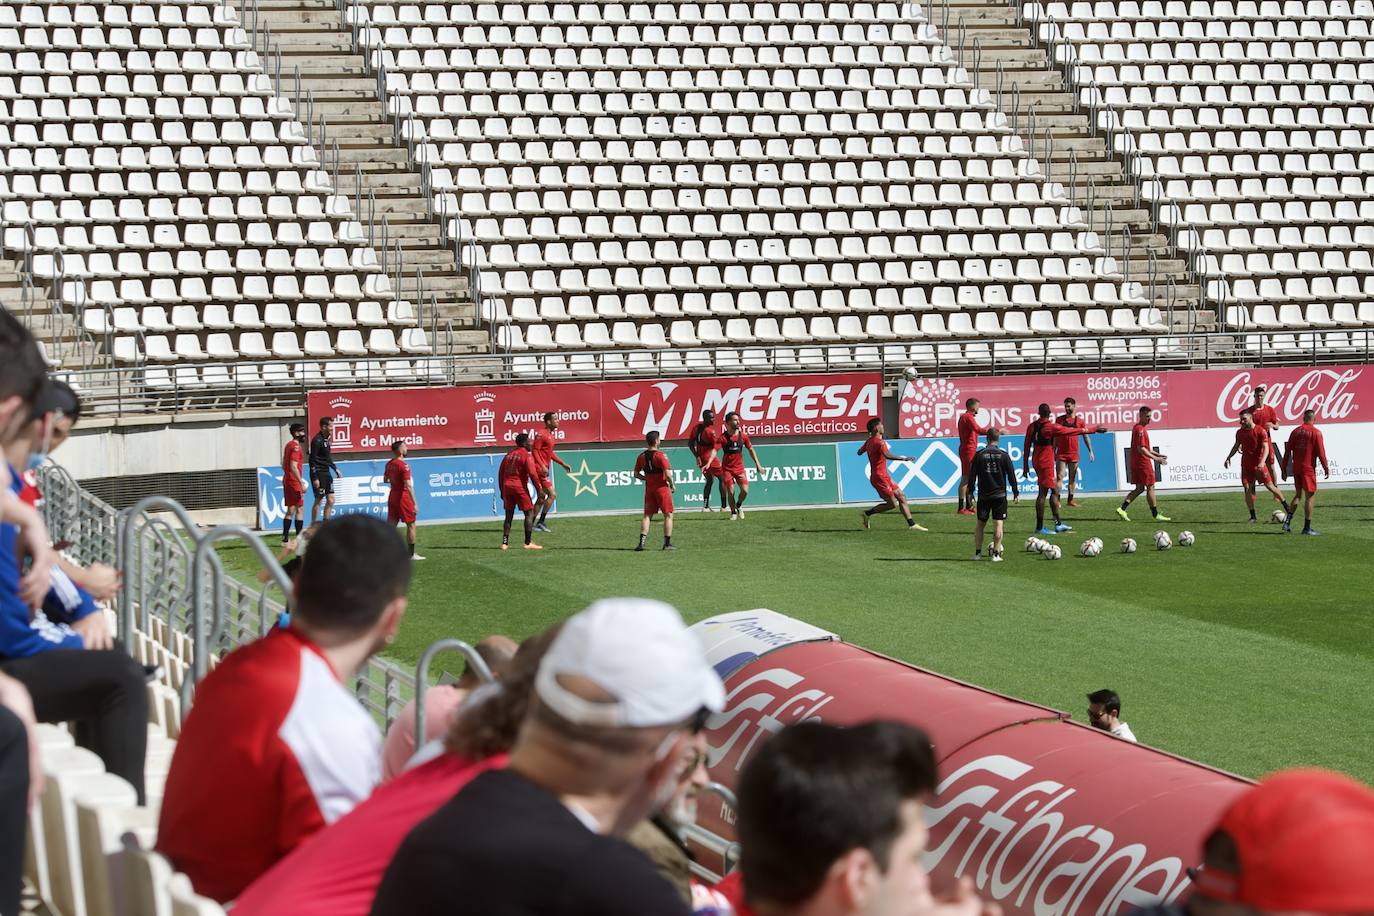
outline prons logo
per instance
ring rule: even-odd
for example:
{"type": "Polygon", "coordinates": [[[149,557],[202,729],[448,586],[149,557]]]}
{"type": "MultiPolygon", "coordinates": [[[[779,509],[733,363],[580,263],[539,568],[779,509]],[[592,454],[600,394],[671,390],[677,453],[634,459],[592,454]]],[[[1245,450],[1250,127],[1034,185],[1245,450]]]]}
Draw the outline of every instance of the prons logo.
{"type": "Polygon", "coordinates": [[[474,441],[478,443],[496,443],[496,436],[494,426],[495,412],[492,406],[496,400],[496,395],[491,391],[484,389],[474,394],[473,399],[477,407],[474,415],[475,423],[475,430],[474,441]]]}
{"type": "Polygon", "coordinates": [[[353,426],[353,418],[350,412],[353,403],[351,399],[345,396],[334,397],[329,402],[329,406],[333,414],[333,423],[331,433],[331,446],[343,450],[351,450],[353,446],[352,432],[353,426]]]}
{"type": "MultiPolygon", "coordinates": [[[[1346,389],[1362,376],[1361,368],[1311,368],[1293,382],[1267,382],[1266,403],[1273,407],[1281,420],[1290,423],[1299,423],[1306,409],[1314,409],[1317,420],[1348,420],[1358,409],[1354,393],[1346,389]]],[[[1252,404],[1254,385],[1260,382],[1251,371],[1238,372],[1223,386],[1216,405],[1216,415],[1219,420],[1230,422],[1238,420],[1240,411],[1252,404]]]]}
{"type": "Polygon", "coordinates": [[[707,766],[714,767],[743,742],[735,762],[735,769],[739,769],[748,758],[755,745],[788,725],[820,718],[818,712],[834,698],[832,694],[818,689],[807,689],[791,692],[803,680],[802,676],[788,669],[779,667],[766,670],[751,677],[731,690],[726,699],[725,709],[707,720],[707,732],[728,732],[718,737],[719,743],[707,746],[707,766]],[[749,720],[756,713],[756,721],[749,720]]]}
{"type": "Polygon", "coordinates": [[[1190,882],[1183,862],[1176,856],[1153,858],[1144,842],[1121,842],[1108,828],[1089,823],[1075,823],[1063,810],[1080,790],[1037,773],[1033,765],[1010,756],[997,754],[977,758],[944,777],[937,789],[936,803],[927,810],[926,821],[931,833],[923,863],[929,872],[943,865],[957,876],[971,876],[981,891],[1023,912],[1054,916],[1074,914],[1110,914],[1177,898],[1190,882]]]}
{"type": "Polygon", "coordinates": [[[875,383],[856,385],[849,383],[790,384],[781,381],[754,385],[704,388],[699,403],[685,387],[673,382],[657,382],[638,392],[612,402],[623,420],[640,434],[655,430],[669,438],[683,438],[704,410],[713,410],[718,418],[735,411],[746,424],[793,420],[802,421],[867,418],[880,412],[880,386],[875,383]]]}
{"type": "Polygon", "coordinates": [[[932,438],[952,435],[956,432],[955,421],[958,411],[959,388],[950,380],[937,378],[921,378],[906,382],[900,402],[899,435],[903,438],[932,438]]]}

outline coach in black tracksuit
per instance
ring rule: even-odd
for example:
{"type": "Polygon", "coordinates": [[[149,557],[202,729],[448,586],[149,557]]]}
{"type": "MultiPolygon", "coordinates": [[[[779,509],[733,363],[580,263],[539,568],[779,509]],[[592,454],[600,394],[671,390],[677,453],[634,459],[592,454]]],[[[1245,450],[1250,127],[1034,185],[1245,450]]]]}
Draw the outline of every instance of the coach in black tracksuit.
{"type": "Polygon", "coordinates": [[[1015,472],[1009,454],[998,446],[1001,431],[993,427],[986,434],[988,444],[974,455],[965,481],[971,498],[976,497],[975,561],[981,559],[985,526],[990,517],[994,522],[994,537],[989,549],[989,557],[995,562],[1001,561],[1003,554],[1003,531],[1008,512],[1006,491],[1009,484],[1013,494],[1013,501],[1019,500],[1019,493],[1015,472]]]}
{"type": "Polygon", "coordinates": [[[332,417],[326,416],[319,420],[319,431],[311,440],[308,457],[309,474],[314,498],[311,513],[311,525],[317,522],[323,498],[323,518],[327,520],[332,516],[334,502],[333,481],[339,472],[337,466],[333,460],[330,442],[332,427],[332,417]]]}

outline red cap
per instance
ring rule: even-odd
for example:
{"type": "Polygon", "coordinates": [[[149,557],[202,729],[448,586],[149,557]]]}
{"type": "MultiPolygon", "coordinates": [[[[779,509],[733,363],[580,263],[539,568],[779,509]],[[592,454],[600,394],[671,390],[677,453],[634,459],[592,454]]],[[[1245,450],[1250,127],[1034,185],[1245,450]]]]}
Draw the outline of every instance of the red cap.
{"type": "Polygon", "coordinates": [[[1264,911],[1299,911],[1342,914],[1374,912],[1374,791],[1348,777],[1320,770],[1298,769],[1271,775],[1231,805],[1215,828],[1234,840],[1241,873],[1234,876],[1209,867],[1197,875],[1197,891],[1215,899],[1239,903],[1264,911]]]}

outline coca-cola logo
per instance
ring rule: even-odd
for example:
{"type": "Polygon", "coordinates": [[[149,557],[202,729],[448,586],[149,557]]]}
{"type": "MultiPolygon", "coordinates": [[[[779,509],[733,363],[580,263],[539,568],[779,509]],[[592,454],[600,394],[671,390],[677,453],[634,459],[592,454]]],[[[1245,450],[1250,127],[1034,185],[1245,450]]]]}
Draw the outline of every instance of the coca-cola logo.
{"type": "MultiPolygon", "coordinates": [[[[1263,380],[1266,387],[1266,404],[1274,408],[1280,419],[1289,423],[1300,422],[1305,411],[1312,408],[1318,420],[1347,420],[1358,408],[1354,392],[1348,389],[1362,374],[1363,368],[1329,368],[1313,367],[1291,382],[1263,380]]],[[[1250,370],[1235,374],[1222,388],[1216,404],[1216,416],[1220,421],[1231,422],[1238,420],[1240,411],[1252,405],[1254,386],[1260,382],[1250,370]]]]}
{"type": "Polygon", "coordinates": [[[879,414],[881,392],[878,383],[825,382],[820,380],[801,384],[779,382],[712,386],[700,391],[700,399],[693,395],[692,388],[673,382],[657,382],[640,391],[612,402],[622,418],[640,433],[655,430],[670,438],[682,438],[705,410],[713,410],[718,419],[731,412],[738,413],[742,422],[747,424],[786,419],[805,421],[871,417],[879,414]]]}

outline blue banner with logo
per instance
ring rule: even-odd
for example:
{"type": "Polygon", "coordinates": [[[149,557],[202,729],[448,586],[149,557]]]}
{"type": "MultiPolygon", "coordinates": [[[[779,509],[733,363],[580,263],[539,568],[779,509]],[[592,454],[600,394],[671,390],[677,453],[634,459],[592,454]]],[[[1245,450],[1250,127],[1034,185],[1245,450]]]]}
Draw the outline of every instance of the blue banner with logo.
{"type": "MultiPolygon", "coordinates": [[[[957,498],[961,474],[958,438],[887,440],[891,454],[912,457],[910,462],[890,461],[887,468],[893,480],[910,499],[957,498]]],[[[1082,492],[1107,492],[1119,489],[1112,435],[1091,436],[1097,446],[1095,460],[1089,460],[1087,449],[1080,446],[1077,489],[1082,492]]],[[[869,463],[866,456],[856,453],[860,443],[838,445],[842,502],[876,502],[877,496],[869,481],[869,463]]],[[[1003,437],[999,444],[1008,451],[1018,474],[1018,486],[1034,497],[1037,477],[1032,467],[1029,482],[1020,477],[1023,436],[1003,437]]]]}
{"type": "MultiPolygon", "coordinates": [[[[496,476],[498,459],[495,455],[409,458],[419,522],[493,518],[499,507],[496,476]]],[[[335,513],[366,513],[385,518],[390,489],[382,476],[387,460],[339,461],[340,476],[334,480],[335,513]]],[[[284,517],[282,469],[277,467],[258,467],[258,525],[265,530],[278,529],[284,517]]],[[[314,495],[307,491],[305,498],[305,512],[307,522],[314,495]]]]}

